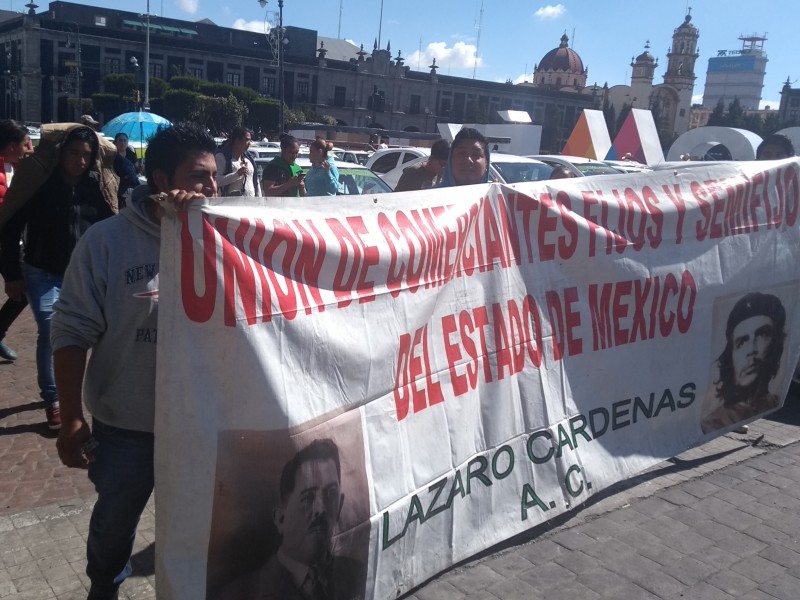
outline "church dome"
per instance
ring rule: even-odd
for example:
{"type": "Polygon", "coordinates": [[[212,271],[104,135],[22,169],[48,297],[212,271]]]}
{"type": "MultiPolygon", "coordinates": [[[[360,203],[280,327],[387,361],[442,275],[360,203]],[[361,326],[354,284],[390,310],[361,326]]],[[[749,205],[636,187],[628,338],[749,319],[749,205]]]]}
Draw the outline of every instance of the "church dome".
{"type": "Polygon", "coordinates": [[[643,53],[636,57],[635,62],[638,63],[652,63],[656,60],[654,58],[647,49],[643,53]]]}
{"type": "Polygon", "coordinates": [[[539,71],[561,71],[578,74],[583,73],[584,69],[583,61],[575,51],[568,47],[568,37],[565,33],[561,38],[561,42],[558,48],[551,50],[543,57],[538,66],[539,71]]]}

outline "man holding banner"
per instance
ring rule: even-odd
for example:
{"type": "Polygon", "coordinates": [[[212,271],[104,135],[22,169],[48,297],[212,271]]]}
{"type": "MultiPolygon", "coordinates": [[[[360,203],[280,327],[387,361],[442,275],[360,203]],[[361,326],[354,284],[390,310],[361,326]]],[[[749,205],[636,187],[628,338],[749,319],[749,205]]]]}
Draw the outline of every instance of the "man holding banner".
{"type": "Polygon", "coordinates": [[[88,600],[117,599],[121,582],[132,573],[130,561],[137,524],[154,487],[154,428],[160,222],[165,210],[156,200],[154,194],[178,206],[216,194],[215,143],[209,134],[195,124],[181,124],[159,131],[149,142],[146,157],[147,186],[137,187],[129,204],[120,214],[89,229],[75,249],[65,275],[62,293],[55,307],[52,328],[55,374],[63,422],[57,444],[60,460],[69,467],[86,469],[99,495],[92,513],[87,542],[87,573],[91,582],[88,600]],[[91,432],[81,408],[84,401],[93,417],[91,432]]]}

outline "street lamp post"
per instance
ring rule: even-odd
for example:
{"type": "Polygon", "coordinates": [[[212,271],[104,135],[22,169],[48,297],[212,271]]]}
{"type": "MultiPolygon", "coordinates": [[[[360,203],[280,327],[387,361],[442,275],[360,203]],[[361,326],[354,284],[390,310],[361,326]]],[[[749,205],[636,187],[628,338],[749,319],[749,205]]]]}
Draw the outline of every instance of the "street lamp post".
{"type": "MultiPolygon", "coordinates": [[[[278,24],[278,81],[279,103],[279,123],[280,133],[284,132],[284,45],[286,41],[284,37],[283,22],[283,12],[284,0],[278,0],[279,13],[278,24]]],[[[266,7],[268,0],[257,0],[262,9],[266,7]]]]}
{"type": "Polygon", "coordinates": [[[145,85],[144,94],[143,111],[150,112],[149,93],[150,65],[150,0],[147,0],[146,21],[145,59],[144,73],[145,85]]]}

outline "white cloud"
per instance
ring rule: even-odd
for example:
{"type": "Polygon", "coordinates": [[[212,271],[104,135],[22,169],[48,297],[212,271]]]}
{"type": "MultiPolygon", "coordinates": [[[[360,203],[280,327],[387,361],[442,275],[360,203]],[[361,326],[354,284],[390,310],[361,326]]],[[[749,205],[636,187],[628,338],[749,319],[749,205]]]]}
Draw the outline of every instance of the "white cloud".
{"type": "Polygon", "coordinates": [[[697,95],[693,95],[691,99],[692,106],[693,105],[695,105],[702,104],[703,100],[703,94],[699,94],[697,95]]]}
{"type": "Polygon", "coordinates": [[[262,20],[245,21],[247,20],[240,18],[234,21],[231,28],[249,31],[257,33],[268,34],[269,32],[269,24],[262,20]]]}
{"type": "Polygon", "coordinates": [[[512,80],[513,84],[527,83],[531,83],[532,81],[532,75],[523,73],[512,80]]]}
{"type": "Polygon", "coordinates": [[[566,7],[560,3],[556,5],[547,5],[539,8],[534,14],[535,17],[541,20],[556,19],[562,16],[566,11],[566,7]]]}
{"type": "Polygon", "coordinates": [[[199,5],[199,0],[177,0],[177,5],[179,9],[189,14],[193,15],[197,13],[199,5]]]}
{"type": "Polygon", "coordinates": [[[406,64],[411,65],[419,64],[422,71],[436,59],[436,64],[443,69],[471,69],[475,67],[476,61],[479,68],[483,63],[482,59],[476,57],[476,46],[459,41],[449,48],[446,42],[432,42],[422,52],[416,51],[406,58],[406,64]]]}
{"type": "Polygon", "coordinates": [[[760,109],[766,109],[768,106],[772,110],[778,110],[780,106],[780,99],[776,100],[761,100],[759,106],[760,109]]]}

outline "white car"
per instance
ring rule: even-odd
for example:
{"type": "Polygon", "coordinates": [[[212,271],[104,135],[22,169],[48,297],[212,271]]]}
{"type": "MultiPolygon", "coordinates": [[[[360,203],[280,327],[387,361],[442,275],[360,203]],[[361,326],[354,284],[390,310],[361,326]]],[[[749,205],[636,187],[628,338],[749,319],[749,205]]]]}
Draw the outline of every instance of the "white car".
{"type": "MultiPolygon", "coordinates": [[[[552,171],[552,167],[541,161],[515,155],[496,153],[490,155],[490,175],[493,180],[503,183],[516,183],[548,179],[552,171]]],[[[426,161],[429,157],[425,156],[413,160],[399,166],[381,177],[394,190],[404,170],[410,167],[415,166],[426,161]]]]}
{"type": "Polygon", "coordinates": [[[596,160],[583,157],[564,155],[528,155],[528,157],[542,161],[554,167],[561,166],[565,168],[575,176],[579,177],[608,174],[620,174],[622,171],[601,161],[596,160]]]}
{"type": "Polygon", "coordinates": [[[430,148],[406,147],[401,148],[389,148],[376,151],[370,156],[365,165],[378,174],[385,174],[402,165],[421,157],[426,157],[430,155],[430,148]]]}
{"type": "Polygon", "coordinates": [[[334,148],[333,153],[335,154],[337,161],[341,161],[366,165],[370,157],[373,153],[368,151],[360,150],[350,150],[334,148]]]}
{"type": "Polygon", "coordinates": [[[646,165],[630,160],[603,160],[604,163],[626,173],[650,172],[652,169],[646,165]]]}

